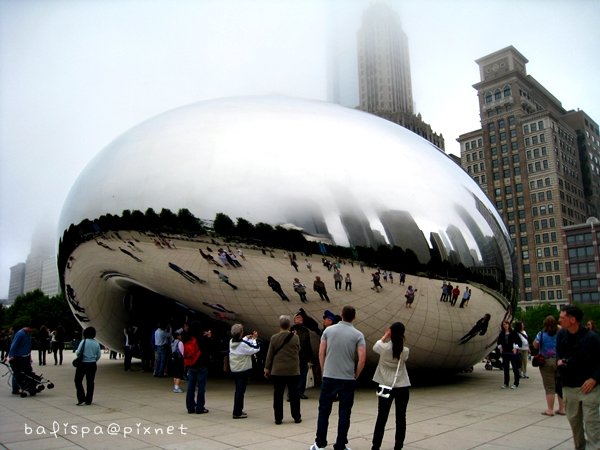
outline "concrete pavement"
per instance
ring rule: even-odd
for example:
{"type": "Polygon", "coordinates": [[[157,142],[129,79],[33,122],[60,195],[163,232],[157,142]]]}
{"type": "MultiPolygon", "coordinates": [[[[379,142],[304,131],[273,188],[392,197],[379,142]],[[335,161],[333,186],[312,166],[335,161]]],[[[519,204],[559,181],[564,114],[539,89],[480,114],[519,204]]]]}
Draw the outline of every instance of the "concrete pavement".
{"type": "MultiPolygon", "coordinates": [[[[77,406],[73,381],[72,352],[67,352],[63,366],[34,366],[34,371],[41,372],[55,383],[55,388],[24,399],[11,395],[6,376],[1,378],[0,399],[0,448],[7,449],[183,449],[226,450],[230,449],[305,450],[314,442],[318,401],[318,389],[307,390],[309,399],[302,401],[302,424],[293,424],[286,404],[284,424],[274,425],[272,407],[272,386],[263,382],[251,382],[247,389],[245,410],[249,417],[243,420],[232,420],[231,415],[234,388],[231,379],[208,379],[206,408],[211,412],[203,415],[190,415],[186,412],[184,394],[172,393],[172,379],[160,379],[139,371],[126,373],[122,369],[122,360],[109,360],[105,353],[99,363],[94,401],[91,406],[77,406]]],[[[470,373],[457,375],[448,384],[411,388],[407,417],[407,434],[404,448],[408,450],[505,450],[509,449],[544,450],[548,449],[565,450],[573,448],[570,428],[565,416],[543,417],[545,401],[541,379],[537,369],[529,368],[530,379],[523,380],[518,390],[501,390],[502,372],[496,369],[488,371],[480,364],[470,373]]],[[[356,395],[348,446],[354,450],[370,449],[378,402],[373,389],[359,389],[356,395]]],[[[394,415],[391,411],[383,448],[393,449],[394,415]]],[[[335,439],[337,413],[334,409],[330,422],[329,449],[335,439]]]]}

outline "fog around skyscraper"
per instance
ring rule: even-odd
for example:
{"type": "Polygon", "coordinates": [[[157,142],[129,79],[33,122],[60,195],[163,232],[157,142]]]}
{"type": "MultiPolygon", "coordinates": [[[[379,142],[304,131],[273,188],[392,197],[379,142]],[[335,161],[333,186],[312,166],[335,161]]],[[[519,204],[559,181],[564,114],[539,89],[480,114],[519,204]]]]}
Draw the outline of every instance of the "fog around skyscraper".
{"type": "MultiPolygon", "coordinates": [[[[123,2],[50,0],[44,2],[0,0],[0,237],[0,298],[7,294],[11,267],[26,260],[36,223],[53,229],[67,192],[85,165],[105,146],[134,125],[165,111],[203,99],[240,95],[278,94],[334,101],[350,107],[358,106],[357,33],[370,0],[254,0],[156,1],[134,0],[123,2]]],[[[480,127],[476,97],[472,85],[478,78],[476,58],[512,44],[530,58],[530,69],[544,86],[561,98],[565,108],[583,108],[591,117],[600,118],[598,72],[600,2],[555,0],[549,8],[547,1],[535,0],[516,4],[507,0],[486,2],[427,0],[391,1],[409,41],[414,107],[446,140],[446,152],[458,154],[457,135],[480,127]]]]}

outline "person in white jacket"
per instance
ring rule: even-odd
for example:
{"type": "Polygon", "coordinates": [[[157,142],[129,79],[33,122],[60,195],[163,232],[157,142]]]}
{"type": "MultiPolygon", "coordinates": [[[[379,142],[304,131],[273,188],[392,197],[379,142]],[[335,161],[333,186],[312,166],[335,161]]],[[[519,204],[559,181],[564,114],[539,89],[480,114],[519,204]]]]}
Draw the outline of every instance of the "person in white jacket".
{"type": "Polygon", "coordinates": [[[257,342],[258,332],[256,331],[249,335],[244,336],[244,330],[242,325],[238,323],[231,326],[231,339],[229,345],[229,362],[232,376],[235,382],[234,404],[232,417],[235,419],[242,419],[248,416],[243,410],[244,404],[244,398],[249,376],[252,370],[252,355],[256,353],[261,349],[257,342]]]}
{"type": "Polygon", "coordinates": [[[375,343],[372,350],[380,355],[378,365],[372,380],[380,385],[378,391],[378,412],[372,442],[372,450],[378,450],[381,446],[387,421],[392,403],[395,402],[396,429],[395,434],[395,444],[394,449],[402,449],[406,433],[406,414],[409,397],[410,382],[406,368],[406,361],[409,356],[409,348],[404,346],[405,325],[400,322],[394,322],[386,331],[382,338],[375,343]]]}

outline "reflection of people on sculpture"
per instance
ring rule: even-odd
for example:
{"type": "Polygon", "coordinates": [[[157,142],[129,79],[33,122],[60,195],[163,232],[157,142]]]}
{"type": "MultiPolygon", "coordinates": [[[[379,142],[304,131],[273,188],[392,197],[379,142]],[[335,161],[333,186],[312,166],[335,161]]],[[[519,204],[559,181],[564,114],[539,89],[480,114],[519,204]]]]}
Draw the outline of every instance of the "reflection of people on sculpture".
{"type": "Polygon", "coordinates": [[[171,262],[169,262],[168,265],[170,268],[181,275],[187,280],[193,283],[196,281],[196,278],[202,282],[204,280],[200,280],[197,276],[191,276],[194,274],[187,273],[189,272],[182,269],[182,268],[171,262]]]}
{"type": "Polygon", "coordinates": [[[142,262],[142,260],[127,250],[119,246],[119,250],[125,254],[129,256],[138,262],[142,262]]]}
{"type": "Polygon", "coordinates": [[[185,273],[191,277],[195,280],[201,283],[202,284],[206,283],[206,281],[200,278],[192,272],[188,270],[185,270],[185,273]]]}
{"type": "Polygon", "coordinates": [[[199,251],[201,255],[209,264],[213,264],[219,267],[222,267],[214,258],[213,256],[209,254],[205,254],[202,250],[203,249],[199,249],[199,251]]]}
{"type": "Polygon", "coordinates": [[[235,312],[227,309],[226,307],[221,304],[217,303],[213,303],[203,302],[203,305],[207,306],[218,311],[223,312],[231,313],[235,314],[235,312]]]}
{"type": "Polygon", "coordinates": [[[106,244],[100,241],[96,240],[96,243],[104,248],[108,249],[109,250],[113,251],[115,250],[106,244]]]}
{"type": "Polygon", "coordinates": [[[289,299],[283,291],[280,283],[271,276],[267,276],[267,283],[271,288],[274,292],[275,292],[280,296],[282,301],[290,301],[289,299]]]}
{"type": "Polygon", "coordinates": [[[491,315],[487,313],[480,319],[479,319],[469,332],[466,334],[459,340],[459,344],[464,344],[470,340],[478,334],[482,336],[486,334],[489,323],[491,315]]]}
{"type": "Polygon", "coordinates": [[[324,282],[319,278],[321,277],[317,276],[313,284],[313,290],[318,293],[322,301],[325,301],[330,302],[330,300],[327,294],[326,288],[324,282]]]}
{"type": "Polygon", "coordinates": [[[413,289],[412,285],[409,285],[405,294],[406,301],[405,306],[407,308],[412,308],[412,304],[414,301],[416,293],[419,289],[413,289]]]}
{"type": "Polygon", "coordinates": [[[304,303],[308,302],[306,295],[306,286],[298,279],[300,278],[294,278],[293,287],[294,291],[298,293],[300,300],[304,303]]]}
{"type": "Polygon", "coordinates": [[[377,291],[375,292],[380,292],[380,287],[381,289],[383,288],[380,281],[380,275],[379,271],[377,271],[371,274],[372,278],[373,286],[371,289],[377,291]]]}
{"type": "Polygon", "coordinates": [[[222,273],[217,270],[213,270],[214,273],[218,275],[220,280],[225,283],[232,287],[235,290],[239,289],[236,286],[230,282],[229,281],[229,277],[226,275],[222,273]]]}

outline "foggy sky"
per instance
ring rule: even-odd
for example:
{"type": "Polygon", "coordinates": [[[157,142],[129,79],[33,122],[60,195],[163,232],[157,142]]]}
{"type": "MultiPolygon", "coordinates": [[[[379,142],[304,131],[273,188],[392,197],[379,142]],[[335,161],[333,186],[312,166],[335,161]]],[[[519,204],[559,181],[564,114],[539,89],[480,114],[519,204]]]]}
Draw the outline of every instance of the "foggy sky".
{"type": "MultiPolygon", "coordinates": [[[[341,103],[354,108],[358,102],[356,55],[356,33],[369,0],[25,0],[0,0],[0,298],[7,298],[10,267],[26,259],[36,224],[54,230],[66,195],[81,171],[96,153],[129,128],[164,111],[201,100],[238,95],[278,94],[331,101],[337,86],[341,103]]],[[[600,2],[595,0],[458,1],[432,0],[390,0],[409,38],[413,91],[417,110],[435,131],[443,133],[447,152],[459,154],[458,135],[479,128],[478,101],[473,85],[479,81],[479,72],[474,60],[512,44],[530,61],[526,70],[563,103],[564,109],[584,109],[596,122],[600,121],[599,96],[600,2]]]]}

